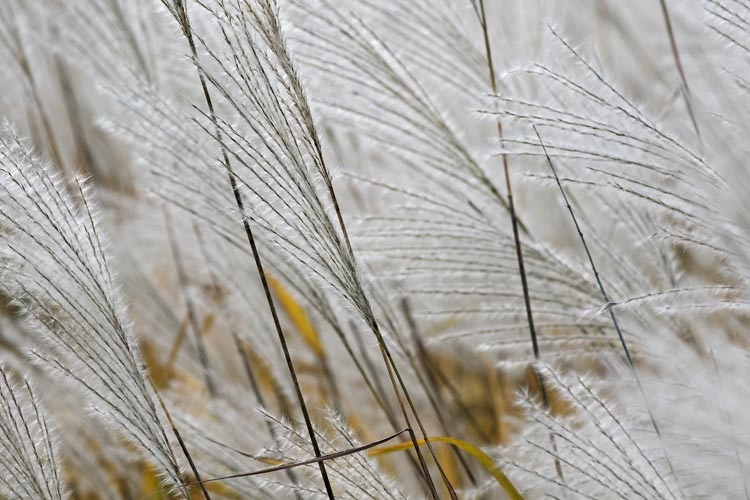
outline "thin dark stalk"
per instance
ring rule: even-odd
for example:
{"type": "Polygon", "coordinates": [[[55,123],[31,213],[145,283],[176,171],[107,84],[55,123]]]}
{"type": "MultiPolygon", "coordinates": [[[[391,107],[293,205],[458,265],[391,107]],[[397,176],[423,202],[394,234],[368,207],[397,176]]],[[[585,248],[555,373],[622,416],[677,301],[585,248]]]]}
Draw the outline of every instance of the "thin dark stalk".
{"type": "MultiPolygon", "coordinates": [[[[540,353],[536,331],[534,323],[526,271],[523,256],[522,245],[519,234],[519,226],[516,214],[507,154],[502,153],[503,170],[506,184],[508,207],[510,213],[514,243],[521,283],[525,309],[535,361],[540,361],[540,353]]],[[[492,95],[497,95],[497,85],[484,0],[479,0],[480,22],[482,29],[492,95]]],[[[535,365],[532,370],[538,383],[544,410],[550,410],[549,399],[544,379],[535,365]]],[[[502,148],[504,143],[502,121],[498,118],[497,123],[498,138],[502,148]]],[[[562,467],[559,458],[555,457],[555,469],[560,480],[564,482],[562,467]]],[[[551,445],[556,451],[556,444],[554,435],[550,434],[551,445]]]]}
{"type": "MultiPolygon", "coordinates": [[[[169,411],[161,396],[157,391],[152,382],[152,387],[160,405],[167,419],[173,433],[178,441],[179,445],[189,464],[191,470],[196,479],[206,500],[210,500],[211,497],[207,490],[191,456],[181,435],[175,424],[169,411]]],[[[186,483],[184,486],[188,486],[186,483]]]]}
{"type": "MultiPolygon", "coordinates": [[[[221,132],[203,71],[198,64],[198,56],[190,24],[185,0],[174,0],[175,13],[189,44],[191,53],[197,67],[201,86],[208,109],[217,134],[218,141],[221,145],[223,161],[237,206],[241,216],[245,232],[272,317],[277,335],[282,348],[286,363],[295,391],[316,458],[321,456],[320,450],[312,423],[296,372],[280,322],[253,233],[245,210],[243,198],[236,181],[226,148],[221,139],[221,132]]],[[[323,461],[318,462],[320,471],[328,497],[333,500],[335,496],[323,461]]]]}
{"type": "MultiPolygon", "coordinates": [[[[378,339],[386,364],[390,363],[389,370],[393,369],[412,412],[425,439],[428,437],[410,396],[386,345],[374,318],[370,325],[378,339]]],[[[352,258],[352,264],[354,264],[353,252],[338,203],[322,155],[322,151],[317,134],[313,131],[312,135],[315,142],[316,156],[320,157],[322,167],[325,173],[324,177],[328,186],[331,197],[336,207],[338,220],[343,232],[347,250],[352,258]]],[[[191,46],[191,50],[197,64],[197,57],[192,33],[184,6],[184,0],[174,0],[175,7],[173,11],[180,22],[191,46]]],[[[230,174],[230,179],[238,206],[243,215],[243,220],[248,238],[252,240],[252,234],[246,217],[243,210],[241,197],[236,185],[236,181],[230,166],[226,149],[222,145],[222,150],[227,168],[230,174]]],[[[221,135],[206,84],[206,77],[199,67],[199,74],[211,117],[216,129],[216,138],[221,142],[221,135]]],[[[437,494],[429,474],[429,470],[423,458],[415,437],[411,431],[415,451],[419,458],[425,475],[428,480],[433,497],[437,498],[437,494]]],[[[452,498],[457,498],[428,440],[427,444],[448,489],[452,498]]],[[[402,411],[408,426],[409,418],[402,403],[402,411]]],[[[390,377],[395,390],[398,394],[398,388],[393,377],[390,377]]],[[[262,273],[261,279],[267,292],[267,283],[265,283],[265,277],[262,273]]],[[[321,470],[325,471],[323,462],[320,462],[321,470]]],[[[261,266],[260,261],[256,257],[256,265],[261,266]]],[[[272,298],[268,295],[269,302],[272,303],[272,298]]],[[[255,244],[254,239],[251,243],[252,248],[255,244]]],[[[303,407],[303,414],[307,409],[303,407]]],[[[323,479],[327,481],[327,476],[323,479]]]]}
{"type": "MultiPolygon", "coordinates": [[[[413,443],[415,451],[422,466],[424,475],[428,482],[433,497],[438,498],[437,492],[432,481],[430,474],[418,445],[415,434],[411,428],[410,420],[401,396],[402,392],[415,419],[422,435],[436,464],[447,489],[452,499],[457,499],[455,491],[444,471],[430,443],[428,435],[409,393],[382,334],[378,323],[373,314],[369,325],[376,337],[386,366],[403,415],[409,429],[409,433],[413,443]]],[[[352,264],[356,263],[354,254],[333,186],[328,178],[327,185],[338,219],[352,264]]],[[[323,163],[322,152],[318,148],[319,158],[323,163]]],[[[323,170],[327,171],[324,165],[323,170]]]]}
{"type": "MultiPolygon", "coordinates": [[[[364,361],[364,365],[369,372],[373,382],[371,389],[373,396],[383,411],[389,423],[394,430],[398,429],[396,418],[394,411],[384,388],[382,384],[376,368],[365,347],[363,338],[358,331],[354,321],[350,321],[350,326],[355,338],[360,353],[364,361]]],[[[429,483],[416,459],[410,454],[406,454],[410,462],[415,469],[418,476],[425,484],[429,489],[429,483]]],[[[397,396],[399,392],[394,392],[397,396]]],[[[387,362],[385,367],[388,368],[387,362]]]]}
{"type": "MultiPolygon", "coordinates": [[[[535,361],[540,361],[540,353],[536,329],[534,323],[526,271],[523,256],[522,245],[519,234],[519,227],[515,209],[511,180],[507,155],[502,153],[503,170],[506,184],[508,205],[511,219],[515,250],[521,280],[524,303],[535,361]]],[[[488,66],[490,83],[493,95],[497,95],[497,85],[485,9],[484,0],[479,0],[480,17],[488,66]]],[[[549,403],[545,385],[540,374],[534,369],[535,375],[539,383],[542,400],[545,408],[549,408],[549,403]]],[[[497,120],[498,137],[502,148],[504,140],[502,122],[497,120]]]]}
{"type": "MultiPolygon", "coordinates": [[[[243,345],[239,335],[231,326],[230,329],[230,334],[233,340],[235,348],[241,359],[242,365],[252,391],[259,406],[266,408],[266,402],[258,383],[252,365],[243,345]]],[[[203,257],[207,264],[211,281],[212,289],[218,292],[219,281],[215,273],[208,254],[205,247],[205,243],[197,224],[193,223],[193,228],[199,243],[199,248],[203,257]]],[[[263,418],[265,424],[274,443],[278,446],[279,442],[276,431],[269,419],[263,418]]],[[[290,469],[285,472],[292,484],[298,484],[298,480],[294,471],[290,469]]],[[[300,493],[295,491],[296,500],[302,500],[300,493]]],[[[222,314],[226,311],[222,310],[222,314]]]]}
{"type": "MultiPolygon", "coordinates": [[[[567,208],[573,221],[593,272],[602,297],[607,305],[612,304],[602,282],[587,243],[584,237],[576,216],[570,204],[566,193],[562,185],[553,163],[540,134],[536,126],[532,125],[533,129],[537,136],[546,158],[546,160],[552,172],[567,208]]],[[[621,343],[626,358],[631,368],[636,369],[628,347],[620,328],[614,312],[613,307],[607,307],[621,343]]]]}
{"type": "MultiPolygon", "coordinates": [[[[430,442],[424,426],[387,345],[382,335],[377,319],[372,314],[368,324],[378,340],[383,360],[389,371],[390,378],[401,407],[404,418],[410,428],[409,419],[399,392],[399,386],[403,392],[409,407],[416,421],[422,435],[440,473],[444,483],[452,499],[457,499],[456,494],[439,461],[430,442]],[[393,373],[396,377],[394,380],[393,373]]],[[[309,132],[313,142],[317,159],[319,163],[328,192],[331,199],[347,252],[352,266],[356,266],[356,260],[350,239],[328,168],[327,168],[320,141],[317,131],[311,126],[309,132]]],[[[438,497],[429,472],[413,432],[410,430],[410,436],[424,473],[430,487],[430,491],[434,498],[438,497]]],[[[309,109],[304,109],[305,114],[309,114],[309,109]]],[[[304,103],[305,96],[299,96],[304,103]]],[[[310,115],[310,124],[313,119],[310,115]]]]}
{"type": "MultiPolygon", "coordinates": [[[[385,390],[382,385],[380,379],[377,375],[377,371],[365,347],[362,336],[358,332],[355,324],[351,320],[350,326],[355,338],[361,355],[364,361],[364,365],[367,369],[372,377],[373,383],[370,388],[374,398],[383,411],[389,423],[395,431],[397,428],[397,424],[393,409],[386,395],[385,390]]],[[[407,454],[411,465],[413,466],[419,478],[429,487],[426,479],[419,465],[412,454],[407,454]]],[[[369,377],[366,378],[369,384],[369,377]]]]}
{"type": "MultiPolygon", "coordinates": [[[[503,170],[506,184],[508,205],[511,218],[514,242],[522,285],[524,302],[535,360],[539,360],[540,354],[530,301],[530,297],[522,250],[522,246],[519,235],[518,222],[516,215],[507,155],[502,153],[503,170]]],[[[484,0],[479,0],[480,18],[488,66],[490,83],[493,95],[497,95],[497,85],[487,22],[484,0]]],[[[497,120],[498,137],[502,147],[504,140],[502,122],[497,120]]]]}
{"type": "MultiPolygon", "coordinates": [[[[259,386],[247,353],[238,334],[233,331],[231,332],[236,349],[241,358],[242,364],[249,383],[258,403],[261,407],[266,408],[266,404],[265,399],[261,391],[259,386]]],[[[275,429],[270,419],[264,418],[265,424],[274,443],[279,446],[279,439],[275,429]]],[[[300,483],[294,471],[288,468],[285,472],[289,480],[295,485],[300,483]]],[[[301,492],[295,491],[295,496],[298,500],[302,500],[301,492]]]]}
{"type": "MultiPolygon", "coordinates": [[[[306,425],[316,457],[320,458],[321,454],[309,414],[288,347],[280,322],[278,315],[252,230],[249,225],[249,221],[245,211],[242,197],[225,153],[225,166],[228,170],[231,185],[237,205],[240,211],[247,239],[250,246],[269,308],[271,312],[274,325],[285,359],[295,391],[306,425]]],[[[333,500],[334,496],[327,474],[324,463],[320,460],[319,465],[328,496],[333,500]]]]}
{"type": "MultiPolygon", "coordinates": [[[[384,361],[388,368],[390,374],[391,368],[394,372],[408,404],[432,457],[435,461],[444,483],[452,499],[458,499],[455,491],[444,471],[430,442],[428,435],[399,371],[380,331],[379,325],[373,314],[370,326],[378,341],[384,361]]],[[[330,174],[326,166],[317,132],[312,131],[317,156],[324,174],[326,184],[342,233],[347,251],[353,266],[356,261],[348,233],[331,179],[330,174]]],[[[431,493],[437,499],[437,493],[434,487],[430,474],[416,440],[413,431],[410,431],[415,451],[423,467],[425,476],[430,484],[431,493]]],[[[393,377],[391,375],[391,382],[401,405],[402,413],[410,428],[409,420],[397,386],[393,377]]]]}
{"type": "MultiPolygon", "coordinates": [[[[398,403],[407,426],[408,433],[413,444],[426,482],[433,498],[437,500],[439,498],[427,466],[422,453],[418,451],[419,445],[403,401],[401,391],[398,390],[396,379],[404,392],[410,406],[413,408],[413,404],[410,398],[406,392],[405,384],[400,374],[395,368],[395,364],[389,350],[387,348],[383,337],[376,322],[372,323],[371,328],[378,339],[379,347],[385,363],[390,380],[397,398],[398,403]]],[[[421,433],[425,434],[423,428],[421,433]]]]}
{"type": "MultiPolygon", "coordinates": [[[[394,431],[398,430],[392,408],[385,397],[384,391],[377,376],[371,361],[364,347],[361,336],[358,333],[353,321],[349,324],[359,349],[360,354],[364,359],[364,363],[358,358],[344,332],[339,324],[332,317],[330,323],[333,327],[336,334],[344,346],[347,353],[355,365],[362,378],[379,407],[382,409],[394,431]]],[[[319,297],[314,297],[318,300],[323,300],[319,297]]]]}
{"type": "Polygon", "coordinates": [[[692,98],[682,63],[674,32],[666,0],[660,0],[660,4],[671,49],[676,68],[680,77],[682,91],[693,127],[699,139],[701,139],[701,135],[692,105],[692,98]]]}
{"type": "MultiPolygon", "coordinates": [[[[217,482],[232,479],[262,475],[312,464],[344,457],[362,452],[368,450],[385,443],[409,431],[408,429],[404,429],[391,435],[375,441],[356,447],[328,454],[308,460],[280,465],[255,471],[224,476],[206,479],[201,481],[201,483],[217,482]]],[[[174,488],[161,490],[168,492],[174,488]]],[[[192,483],[187,484],[192,486],[192,483]]]]}
{"type": "MultiPolygon", "coordinates": [[[[566,194],[553,163],[540,134],[536,126],[532,125],[533,129],[537,136],[544,153],[547,162],[551,170],[576,229],[603,299],[608,306],[607,308],[630,368],[634,376],[637,387],[644,402],[650,419],[655,432],[659,439],[671,472],[676,481],[677,477],[664,445],[662,434],[653,414],[645,394],[638,371],[633,360],[629,349],[616,317],[613,304],[610,300],[599,274],[591,253],[576,216],[566,194]]],[[[671,492],[670,487],[662,480],[665,486],[671,492]]],[[[679,483],[677,483],[679,489],[679,483]]]]}

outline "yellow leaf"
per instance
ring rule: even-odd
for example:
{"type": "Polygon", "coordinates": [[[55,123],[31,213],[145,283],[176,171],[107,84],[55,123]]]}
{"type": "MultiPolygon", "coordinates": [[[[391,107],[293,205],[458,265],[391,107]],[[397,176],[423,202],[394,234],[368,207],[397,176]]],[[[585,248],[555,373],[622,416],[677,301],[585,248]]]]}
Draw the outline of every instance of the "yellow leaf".
{"type": "MultiPolygon", "coordinates": [[[[210,483],[206,484],[206,489],[210,492],[225,497],[237,499],[242,498],[235,491],[228,486],[224,484],[215,482],[210,483]]],[[[200,498],[205,498],[201,493],[200,498]]]]}
{"type": "Polygon", "coordinates": [[[267,464],[273,466],[283,465],[285,463],[281,460],[269,457],[261,456],[258,457],[255,457],[259,462],[267,464]]]}
{"type": "MultiPolygon", "coordinates": [[[[496,480],[510,498],[514,500],[521,500],[524,498],[508,478],[486,453],[477,447],[465,441],[454,438],[442,436],[429,437],[430,442],[441,442],[450,444],[464,451],[475,458],[496,480]]],[[[392,453],[409,449],[414,447],[412,441],[400,444],[381,447],[370,450],[368,454],[373,457],[392,453]]],[[[421,446],[425,444],[425,439],[420,439],[417,443],[421,446]]]]}
{"type": "Polygon", "coordinates": [[[309,317],[303,308],[282,284],[280,281],[271,276],[267,276],[269,284],[279,300],[283,308],[300,334],[313,351],[318,358],[325,358],[325,352],[320,338],[309,317]]]}
{"type": "Polygon", "coordinates": [[[150,464],[144,464],[141,480],[141,490],[143,495],[148,496],[156,500],[163,500],[167,497],[162,491],[161,484],[156,471],[150,464]]]}
{"type": "MultiPolygon", "coordinates": [[[[443,447],[437,450],[437,458],[443,469],[450,483],[455,486],[460,486],[460,478],[457,467],[455,455],[449,447],[443,447]]],[[[446,494],[448,494],[447,487],[443,484],[443,488],[445,488],[446,494]]]]}

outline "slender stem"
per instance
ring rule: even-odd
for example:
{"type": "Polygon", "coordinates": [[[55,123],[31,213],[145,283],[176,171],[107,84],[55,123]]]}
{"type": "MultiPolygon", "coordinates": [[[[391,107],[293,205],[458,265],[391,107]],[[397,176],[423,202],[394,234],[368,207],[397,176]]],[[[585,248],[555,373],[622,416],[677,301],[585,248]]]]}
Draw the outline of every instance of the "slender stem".
{"type": "Polygon", "coordinates": [[[697,136],[701,140],[701,135],[692,105],[692,98],[685,73],[683,67],[675,36],[666,0],[660,0],[660,4],[666,28],[675,65],[681,80],[681,88],[686,104],[688,113],[697,136]]]}
{"type": "MultiPolygon", "coordinates": [[[[267,406],[248,355],[240,337],[236,330],[230,326],[230,333],[236,350],[241,359],[242,365],[252,391],[259,406],[266,408],[267,406]]],[[[212,261],[209,257],[202,235],[197,224],[193,222],[193,228],[199,243],[199,248],[203,257],[208,267],[211,284],[213,290],[218,290],[219,285],[219,281],[212,265],[212,261]]],[[[268,418],[263,418],[265,424],[274,443],[278,446],[279,442],[276,431],[271,422],[268,418]]],[[[294,471],[290,469],[285,471],[290,481],[295,485],[299,482],[294,471]]],[[[295,490],[295,496],[298,500],[302,500],[301,493],[295,490]]],[[[221,306],[223,314],[225,307],[221,306]]]]}
{"type": "MultiPolygon", "coordinates": [[[[214,477],[203,481],[204,483],[226,481],[226,480],[267,474],[280,471],[312,464],[318,462],[327,461],[360,453],[385,443],[395,438],[408,431],[408,429],[403,429],[389,436],[352,448],[335,452],[313,459],[279,465],[264,469],[249,472],[233,474],[228,476],[214,477]]],[[[175,488],[168,488],[160,491],[173,491],[175,488]]]]}
{"type": "Polygon", "coordinates": [[[183,439],[168,409],[161,396],[152,381],[152,388],[173,432],[178,442],[180,447],[188,462],[192,472],[200,486],[202,492],[206,500],[211,500],[211,497],[207,490],[183,439]]]}
{"type": "MultiPolygon", "coordinates": [[[[443,469],[432,446],[425,428],[387,345],[381,333],[379,324],[372,313],[370,327],[378,341],[383,359],[389,371],[393,388],[401,405],[402,412],[409,428],[409,419],[399,393],[398,386],[403,392],[409,407],[414,416],[421,433],[441,475],[443,481],[452,499],[458,499],[455,491],[443,469]],[[400,386],[396,385],[391,370],[395,373],[400,386]]],[[[355,265],[356,261],[350,239],[337,198],[330,174],[327,168],[319,138],[316,130],[311,130],[317,157],[324,175],[324,179],[333,205],[351,263],[355,265]]],[[[423,468],[432,495],[437,499],[437,493],[427,468],[413,432],[410,428],[409,432],[413,442],[415,451],[423,468]]]]}
{"type": "MultiPolygon", "coordinates": [[[[527,319],[535,360],[541,359],[531,305],[527,276],[524,264],[522,246],[519,235],[519,231],[515,208],[507,155],[502,153],[502,160],[507,192],[507,197],[513,232],[514,242],[522,288],[527,319]]],[[[490,83],[493,94],[497,94],[497,86],[485,9],[484,0],[479,0],[479,4],[486,56],[488,65],[490,83]]],[[[504,140],[502,122],[497,120],[498,136],[502,147],[504,140]]],[[[546,400],[545,391],[541,383],[543,396],[546,400]]]]}
{"type": "MultiPolygon", "coordinates": [[[[503,170],[506,184],[508,205],[511,221],[515,249],[522,288],[524,304],[535,362],[540,360],[540,353],[536,329],[534,323],[529,289],[523,256],[522,245],[519,234],[519,226],[516,214],[507,155],[503,151],[502,156],[503,170]]],[[[479,0],[480,22],[482,29],[489,75],[490,84],[493,95],[497,95],[497,85],[484,0],[479,0]]],[[[546,411],[550,409],[549,398],[544,380],[536,365],[531,368],[538,383],[543,406],[546,411]]],[[[565,481],[560,460],[556,455],[554,462],[557,475],[561,481],[565,481]]],[[[502,149],[504,143],[502,121],[498,118],[497,123],[498,138],[502,149]]],[[[550,439],[553,450],[557,448],[554,434],[550,433],[550,439]]]]}
{"type": "MultiPolygon", "coordinates": [[[[427,446],[437,466],[446,487],[452,499],[458,499],[455,491],[443,469],[431,445],[428,435],[404,382],[401,377],[394,360],[381,334],[379,324],[372,314],[370,327],[378,341],[384,361],[389,371],[393,370],[409,406],[427,446]]],[[[322,151],[316,136],[316,144],[319,160],[326,175],[326,182],[343,236],[348,254],[353,266],[356,262],[348,233],[332,183],[324,162],[322,151]]],[[[409,428],[409,433],[420,462],[423,466],[424,473],[434,497],[438,498],[436,491],[413,432],[409,423],[409,419],[399,393],[399,389],[391,375],[391,380],[394,390],[401,405],[402,412],[409,428]]]]}
{"type": "MultiPolygon", "coordinates": [[[[407,427],[410,438],[414,446],[418,448],[418,443],[402,398],[402,395],[398,388],[400,386],[414,415],[418,422],[421,428],[422,434],[426,435],[424,428],[418,418],[412,401],[409,395],[404,382],[386,345],[377,323],[374,319],[370,327],[376,336],[381,353],[384,360],[391,383],[395,393],[407,427]],[[397,386],[396,379],[399,381],[397,386]]],[[[415,450],[425,479],[427,483],[431,494],[434,499],[438,499],[439,497],[423,456],[420,451],[415,450]]],[[[450,486],[449,491],[452,492],[452,498],[455,493],[450,486]]],[[[441,468],[442,476],[447,479],[441,468]]],[[[436,463],[440,466],[436,458],[436,463]]],[[[446,485],[451,485],[448,481],[446,485]]]]}
{"type": "MultiPolygon", "coordinates": [[[[245,209],[243,199],[232,168],[226,148],[221,138],[221,133],[213,104],[202,69],[198,64],[198,56],[188,16],[185,0],[174,0],[175,11],[189,44],[192,56],[197,67],[201,86],[210,115],[216,129],[217,139],[221,146],[224,166],[227,172],[231,188],[242,219],[244,229],[249,244],[275,328],[284,356],[285,360],[312,445],[316,458],[321,456],[320,450],[312,423],[285,337],[278,315],[252,230],[245,209]]],[[[320,460],[318,464],[327,494],[331,500],[335,498],[324,462],[320,460]]]]}
{"type": "MultiPolygon", "coordinates": [[[[535,361],[540,361],[540,353],[531,304],[527,276],[523,256],[522,245],[519,234],[519,227],[515,209],[511,180],[507,155],[503,152],[502,156],[503,170],[506,184],[508,205],[510,214],[516,255],[521,282],[525,309],[535,361]]],[[[480,18],[483,34],[486,55],[488,66],[490,83],[493,94],[497,94],[497,86],[486,14],[484,0],[479,0],[480,18]]],[[[545,408],[549,408],[548,396],[543,379],[539,373],[534,368],[534,372],[539,383],[542,400],[545,408]]],[[[502,148],[504,141],[502,122],[498,118],[497,123],[498,137],[502,148]]]]}
{"type": "MultiPolygon", "coordinates": [[[[383,411],[389,423],[394,430],[398,429],[395,415],[379,378],[375,367],[366,350],[362,337],[357,330],[356,326],[352,320],[349,325],[352,330],[365,366],[369,372],[373,382],[370,387],[370,389],[376,401],[383,411]]],[[[419,478],[429,487],[426,477],[412,454],[407,454],[411,465],[415,468],[419,478]]],[[[369,385],[369,376],[364,378],[369,385]]]]}
{"type": "MultiPolygon", "coordinates": [[[[614,306],[610,300],[599,274],[588,245],[582,231],[577,218],[569,201],[547,149],[537,128],[536,125],[532,125],[533,129],[537,136],[546,158],[546,160],[554,176],[556,182],[579,236],[585,251],[596,281],[603,299],[608,306],[608,310],[628,363],[636,382],[637,387],[644,402],[650,419],[655,432],[659,439],[671,472],[676,481],[676,476],[675,472],[664,445],[662,435],[647,399],[640,378],[629,349],[616,317],[614,310],[614,306]]],[[[671,492],[667,484],[662,480],[665,486],[671,492]]]]}

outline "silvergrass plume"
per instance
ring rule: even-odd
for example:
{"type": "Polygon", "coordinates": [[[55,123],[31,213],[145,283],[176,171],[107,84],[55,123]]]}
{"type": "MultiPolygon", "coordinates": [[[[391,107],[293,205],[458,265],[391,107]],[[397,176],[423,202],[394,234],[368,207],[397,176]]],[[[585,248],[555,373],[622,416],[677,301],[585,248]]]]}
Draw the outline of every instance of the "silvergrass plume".
{"type": "MultiPolygon", "coordinates": [[[[189,43],[192,56],[198,69],[200,82],[208,109],[216,130],[216,139],[222,146],[223,165],[226,169],[233,195],[242,219],[245,232],[262,285],[277,334],[284,353],[285,360],[294,386],[297,398],[310,438],[313,449],[316,457],[320,457],[321,453],[317,441],[307,407],[281,325],[268,282],[248,218],[245,211],[243,197],[238,187],[228,155],[223,143],[217,118],[206,82],[203,70],[199,64],[198,58],[185,0],[175,0],[171,5],[168,1],[164,0],[165,5],[173,13],[189,43]]],[[[329,498],[334,499],[334,494],[323,461],[318,461],[320,472],[329,498]]]]}
{"type": "Polygon", "coordinates": [[[747,207],[748,56],[750,52],[750,3],[736,0],[589,2],[572,7],[563,2],[407,0],[3,0],[0,7],[0,119],[14,124],[0,135],[0,415],[0,496],[42,498],[248,498],[252,499],[565,498],[617,499],[748,498],[750,440],[747,414],[750,212],[747,207]]]}

